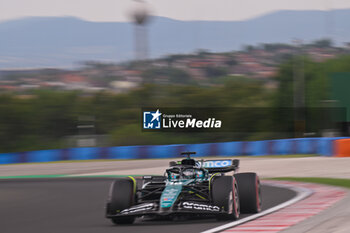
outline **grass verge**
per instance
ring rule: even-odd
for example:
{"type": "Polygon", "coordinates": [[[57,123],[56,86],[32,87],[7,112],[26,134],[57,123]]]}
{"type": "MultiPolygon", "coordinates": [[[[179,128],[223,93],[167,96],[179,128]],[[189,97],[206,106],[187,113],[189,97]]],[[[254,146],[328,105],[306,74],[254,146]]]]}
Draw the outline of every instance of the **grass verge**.
{"type": "Polygon", "coordinates": [[[350,188],[350,179],[331,178],[313,177],[278,177],[276,178],[272,178],[272,180],[278,180],[293,181],[302,182],[315,183],[329,185],[341,187],[350,188]]]}
{"type": "Polygon", "coordinates": [[[58,174],[60,175],[32,175],[14,176],[0,176],[0,180],[9,179],[34,179],[39,178],[37,179],[56,178],[122,178],[130,176],[135,177],[141,177],[145,175],[81,175],[83,176],[77,175],[64,175],[58,174]]]}

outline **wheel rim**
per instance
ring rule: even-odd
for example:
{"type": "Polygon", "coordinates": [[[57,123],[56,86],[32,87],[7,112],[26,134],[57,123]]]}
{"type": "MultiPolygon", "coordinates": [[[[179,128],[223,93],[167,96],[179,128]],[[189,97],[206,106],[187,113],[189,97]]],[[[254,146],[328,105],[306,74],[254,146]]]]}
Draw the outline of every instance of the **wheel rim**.
{"type": "Polygon", "coordinates": [[[261,193],[260,182],[257,177],[256,182],[256,190],[257,206],[257,211],[260,212],[261,210],[261,193]]]}
{"type": "Polygon", "coordinates": [[[234,198],[235,212],[237,219],[240,213],[240,208],[239,197],[237,185],[235,183],[234,194],[234,198]]]}
{"type": "Polygon", "coordinates": [[[232,191],[229,193],[229,202],[228,209],[228,213],[231,214],[233,213],[234,205],[233,195],[234,195],[232,191]]]}

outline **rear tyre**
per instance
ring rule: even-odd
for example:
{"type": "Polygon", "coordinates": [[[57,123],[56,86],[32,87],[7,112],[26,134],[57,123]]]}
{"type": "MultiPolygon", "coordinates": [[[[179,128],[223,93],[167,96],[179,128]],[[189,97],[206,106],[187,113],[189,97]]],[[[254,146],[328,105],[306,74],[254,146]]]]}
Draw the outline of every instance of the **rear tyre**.
{"type": "MultiPolygon", "coordinates": [[[[109,202],[107,204],[107,213],[110,214],[116,214],[120,212],[125,209],[130,208],[135,202],[135,185],[133,180],[129,179],[116,179],[112,184],[110,188],[109,202]]],[[[111,221],[115,224],[131,224],[135,221],[135,217],[125,216],[126,217],[121,216],[123,217],[117,217],[111,218],[111,221]]]]}
{"type": "Polygon", "coordinates": [[[239,199],[238,188],[235,178],[232,176],[222,176],[218,177],[215,177],[211,185],[211,192],[213,204],[224,210],[227,213],[218,215],[217,218],[219,220],[235,220],[239,218],[240,212],[240,203],[239,199]]]}
{"type": "Polygon", "coordinates": [[[236,179],[238,186],[240,202],[241,210],[242,213],[257,213],[261,211],[261,206],[262,202],[261,193],[260,182],[259,178],[256,173],[240,173],[234,175],[236,179]]]}

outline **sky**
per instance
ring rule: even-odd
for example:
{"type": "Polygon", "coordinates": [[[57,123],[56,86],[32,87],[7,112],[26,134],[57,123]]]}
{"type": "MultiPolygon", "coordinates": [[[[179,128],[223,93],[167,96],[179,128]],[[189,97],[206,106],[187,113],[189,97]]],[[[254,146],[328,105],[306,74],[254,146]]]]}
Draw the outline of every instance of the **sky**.
{"type": "MultiPolygon", "coordinates": [[[[146,0],[153,15],[162,16],[180,20],[243,20],[252,18],[278,10],[322,10],[350,8],[350,0],[146,0]]],[[[130,16],[132,9],[137,3],[133,0],[1,0],[0,5],[0,21],[25,17],[30,16],[72,16],[91,21],[130,21],[130,16]]]]}

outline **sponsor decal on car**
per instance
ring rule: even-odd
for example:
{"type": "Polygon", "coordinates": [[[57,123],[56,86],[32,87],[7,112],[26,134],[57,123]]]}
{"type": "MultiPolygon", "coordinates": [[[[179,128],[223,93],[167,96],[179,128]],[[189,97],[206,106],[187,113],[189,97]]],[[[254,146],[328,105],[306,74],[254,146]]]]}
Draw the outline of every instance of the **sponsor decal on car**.
{"type": "Polygon", "coordinates": [[[146,203],[148,204],[143,204],[135,206],[131,208],[122,210],[120,213],[123,214],[127,214],[137,212],[148,210],[151,210],[154,206],[154,204],[152,203],[146,203]]]}
{"type": "Polygon", "coordinates": [[[182,207],[186,209],[203,210],[208,211],[219,212],[220,210],[221,209],[217,206],[204,204],[195,203],[191,202],[183,202],[182,205],[182,207]]]}
{"type": "Polygon", "coordinates": [[[166,187],[163,192],[161,196],[160,207],[163,208],[167,208],[171,207],[176,200],[182,189],[182,185],[177,184],[175,185],[171,185],[166,187]]]}
{"type": "Polygon", "coordinates": [[[166,189],[163,194],[162,197],[163,201],[173,201],[174,198],[176,198],[179,192],[179,190],[174,188],[170,188],[172,189],[166,189]]]}
{"type": "MultiPolygon", "coordinates": [[[[206,168],[219,168],[228,167],[232,165],[232,160],[211,160],[207,161],[204,161],[203,167],[206,168]]],[[[200,167],[201,163],[200,160],[199,162],[198,160],[197,163],[200,167]]]]}

